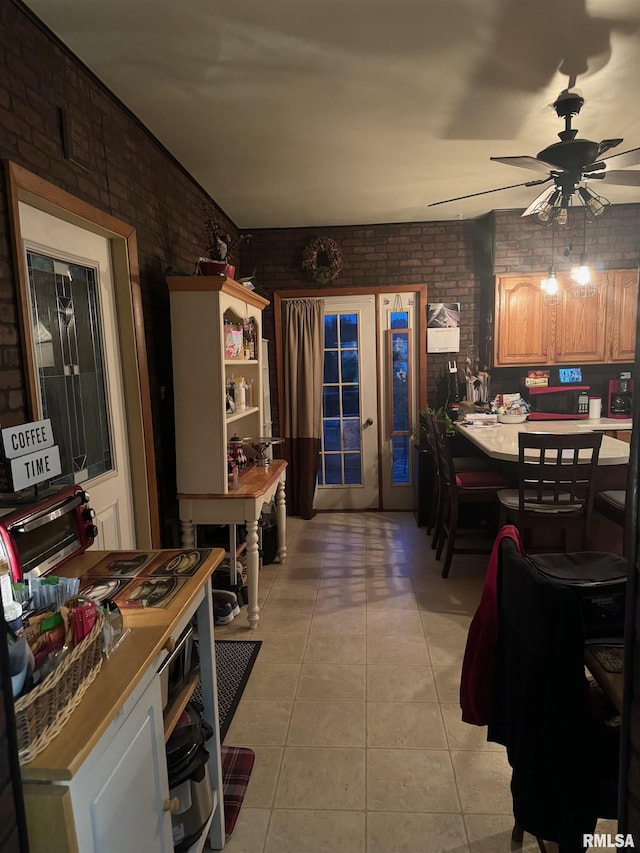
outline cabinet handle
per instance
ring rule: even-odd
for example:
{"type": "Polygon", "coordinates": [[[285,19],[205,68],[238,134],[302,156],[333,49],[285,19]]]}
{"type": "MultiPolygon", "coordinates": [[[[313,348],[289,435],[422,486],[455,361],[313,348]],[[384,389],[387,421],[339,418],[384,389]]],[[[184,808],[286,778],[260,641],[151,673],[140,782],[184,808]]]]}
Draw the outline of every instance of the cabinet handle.
{"type": "Polygon", "coordinates": [[[543,350],[542,354],[545,356],[547,356],[548,352],[546,349],[544,350],[543,350]]]}
{"type": "Polygon", "coordinates": [[[163,803],[163,812],[171,812],[171,814],[176,814],[180,806],[180,800],[177,796],[169,799],[165,799],[163,803]]]}
{"type": "Polygon", "coordinates": [[[556,352],[557,355],[561,355],[561,351],[559,348],[556,352]]]}
{"type": "Polygon", "coordinates": [[[165,642],[162,648],[170,654],[175,650],[176,644],[176,637],[170,636],[165,642]]]}

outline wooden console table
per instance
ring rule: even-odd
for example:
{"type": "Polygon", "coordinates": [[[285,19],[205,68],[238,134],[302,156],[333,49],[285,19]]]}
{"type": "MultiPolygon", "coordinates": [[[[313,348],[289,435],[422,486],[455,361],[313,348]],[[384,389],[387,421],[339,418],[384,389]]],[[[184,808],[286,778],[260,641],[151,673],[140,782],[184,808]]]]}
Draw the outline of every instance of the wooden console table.
{"type": "Polygon", "coordinates": [[[259,569],[258,536],[258,524],[263,505],[275,498],[278,533],[278,548],[277,557],[281,563],[286,559],[286,509],[285,486],[287,461],[275,459],[266,467],[255,466],[242,477],[238,488],[225,494],[178,494],[182,544],[186,548],[195,548],[195,526],[201,524],[246,524],[248,605],[248,622],[251,629],[255,628],[259,620],[258,591],[259,569]]]}

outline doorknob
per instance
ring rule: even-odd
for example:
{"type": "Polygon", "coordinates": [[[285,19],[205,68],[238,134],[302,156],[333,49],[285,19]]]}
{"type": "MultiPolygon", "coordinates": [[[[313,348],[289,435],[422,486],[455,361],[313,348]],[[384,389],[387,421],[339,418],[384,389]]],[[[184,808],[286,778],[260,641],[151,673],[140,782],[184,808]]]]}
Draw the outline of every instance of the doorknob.
{"type": "Polygon", "coordinates": [[[373,425],[373,419],[371,418],[367,418],[366,422],[365,420],[364,426],[365,428],[373,425]]]}

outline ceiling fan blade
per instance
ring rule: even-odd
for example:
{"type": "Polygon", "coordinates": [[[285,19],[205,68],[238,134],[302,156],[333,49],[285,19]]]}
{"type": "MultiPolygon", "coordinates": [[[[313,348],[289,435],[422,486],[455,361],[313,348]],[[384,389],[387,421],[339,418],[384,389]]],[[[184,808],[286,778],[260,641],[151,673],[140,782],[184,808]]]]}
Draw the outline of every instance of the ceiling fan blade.
{"type": "Polygon", "coordinates": [[[635,148],[627,151],[612,155],[613,156],[604,159],[608,169],[611,166],[624,168],[631,166],[640,165],[640,148],[635,148]]]}
{"type": "Polygon", "coordinates": [[[548,178],[534,181],[530,181],[479,192],[440,201],[428,204],[427,207],[435,206],[448,203],[462,200],[487,194],[525,186],[524,187],[536,186],[547,182],[551,177],[548,178]]]}
{"type": "Polygon", "coordinates": [[[523,217],[531,215],[536,208],[545,201],[547,201],[556,190],[555,184],[545,188],[531,203],[521,216],[523,217]]]}
{"type": "Polygon", "coordinates": [[[606,139],[601,141],[598,147],[596,158],[598,158],[607,151],[613,148],[622,143],[623,139],[621,137],[616,139],[606,139]]]}
{"type": "Polygon", "coordinates": [[[490,157],[490,160],[522,168],[526,168],[547,173],[547,175],[552,167],[554,171],[560,172],[565,171],[559,167],[553,166],[553,167],[534,157],[528,156],[517,156],[513,157],[490,157]]]}
{"type": "Polygon", "coordinates": [[[609,170],[604,173],[603,179],[605,183],[610,185],[629,186],[640,186],[640,171],[609,170]]]}
{"type": "Polygon", "coordinates": [[[588,165],[583,166],[581,170],[583,174],[588,174],[596,172],[604,171],[606,167],[606,163],[603,161],[599,161],[588,165]]]}

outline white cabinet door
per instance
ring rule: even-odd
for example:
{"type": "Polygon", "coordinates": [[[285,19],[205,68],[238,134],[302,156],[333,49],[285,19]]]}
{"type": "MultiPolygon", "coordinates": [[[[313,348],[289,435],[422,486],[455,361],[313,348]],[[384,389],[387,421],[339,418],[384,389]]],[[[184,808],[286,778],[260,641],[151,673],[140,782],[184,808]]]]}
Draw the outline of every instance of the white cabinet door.
{"type": "Polygon", "coordinates": [[[73,782],[73,804],[79,850],[86,853],[173,853],[173,845],[170,813],[163,811],[163,802],[169,797],[159,677],[154,677],[150,685],[129,715],[113,740],[100,756],[92,755],[73,782]]]}

